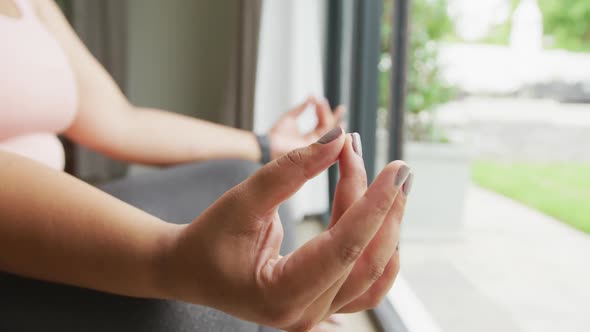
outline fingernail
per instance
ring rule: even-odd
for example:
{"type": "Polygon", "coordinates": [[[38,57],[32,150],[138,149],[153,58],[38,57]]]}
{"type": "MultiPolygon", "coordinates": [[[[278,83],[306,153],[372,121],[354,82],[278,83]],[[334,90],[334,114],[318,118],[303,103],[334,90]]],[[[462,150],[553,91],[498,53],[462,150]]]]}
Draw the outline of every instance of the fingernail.
{"type": "Polygon", "coordinates": [[[402,189],[405,195],[408,196],[411,190],[413,182],[413,173],[410,173],[407,179],[404,184],[402,189]]]}
{"type": "Polygon", "coordinates": [[[400,167],[396,176],[394,183],[396,187],[400,187],[407,179],[410,173],[410,168],[406,165],[404,165],[400,167]]]}
{"type": "Polygon", "coordinates": [[[333,314],[328,318],[328,322],[330,322],[334,324],[335,325],[344,325],[345,321],[343,317],[341,315],[337,314],[333,314]]]}
{"type": "Polygon", "coordinates": [[[322,144],[326,144],[332,142],[342,134],[342,129],[341,127],[337,127],[333,129],[332,129],[318,140],[318,143],[322,144]]]}
{"type": "Polygon", "coordinates": [[[360,135],[357,133],[353,133],[351,134],[352,140],[352,145],[353,149],[359,157],[363,157],[362,145],[360,135]]]}
{"type": "Polygon", "coordinates": [[[399,241],[396,246],[396,251],[399,251],[399,241]]]}

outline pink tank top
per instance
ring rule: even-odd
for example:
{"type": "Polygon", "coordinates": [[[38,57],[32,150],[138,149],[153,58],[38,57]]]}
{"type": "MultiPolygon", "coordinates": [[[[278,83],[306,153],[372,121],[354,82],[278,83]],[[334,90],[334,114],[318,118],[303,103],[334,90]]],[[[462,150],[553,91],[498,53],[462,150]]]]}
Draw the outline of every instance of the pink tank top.
{"type": "Polygon", "coordinates": [[[32,7],[27,0],[13,0],[20,10],[21,18],[16,18],[0,15],[0,39],[2,47],[0,51],[0,150],[16,153],[45,164],[56,169],[63,170],[65,158],[63,148],[56,135],[69,127],[74,119],[77,107],[77,94],[75,78],[66,56],[58,43],[37,18],[32,7]]]}

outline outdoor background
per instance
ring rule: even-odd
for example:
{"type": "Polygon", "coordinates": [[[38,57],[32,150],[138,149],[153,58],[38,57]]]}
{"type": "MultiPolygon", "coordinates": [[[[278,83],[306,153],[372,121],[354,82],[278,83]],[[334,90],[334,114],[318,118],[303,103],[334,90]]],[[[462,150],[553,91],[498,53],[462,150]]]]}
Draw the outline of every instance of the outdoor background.
{"type": "MultiPolygon", "coordinates": [[[[590,158],[590,0],[412,0],[408,73],[405,158],[416,172],[416,181],[403,227],[402,274],[439,328],[444,331],[585,331],[590,329],[590,316],[587,309],[590,295],[590,158]]],[[[392,0],[387,0],[382,24],[381,91],[378,140],[382,168],[388,139],[389,80],[392,61],[390,57],[392,0]]]]}

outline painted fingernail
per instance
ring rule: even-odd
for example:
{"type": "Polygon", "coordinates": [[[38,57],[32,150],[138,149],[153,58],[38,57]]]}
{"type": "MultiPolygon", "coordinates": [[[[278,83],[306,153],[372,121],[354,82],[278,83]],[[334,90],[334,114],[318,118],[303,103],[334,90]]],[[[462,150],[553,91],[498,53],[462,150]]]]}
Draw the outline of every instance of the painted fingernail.
{"type": "Polygon", "coordinates": [[[396,176],[394,183],[396,187],[400,187],[407,179],[410,173],[410,168],[406,165],[404,165],[400,167],[396,176]]]}
{"type": "Polygon", "coordinates": [[[318,140],[318,143],[322,144],[326,144],[332,142],[342,134],[342,129],[341,127],[337,127],[333,129],[332,129],[318,140]]]}
{"type": "Polygon", "coordinates": [[[413,182],[413,177],[414,179],[413,173],[410,173],[402,188],[403,191],[406,196],[408,196],[411,190],[413,182]]]}
{"type": "Polygon", "coordinates": [[[360,135],[357,133],[353,133],[351,134],[352,140],[352,145],[353,149],[359,157],[363,157],[362,145],[360,135]]]}

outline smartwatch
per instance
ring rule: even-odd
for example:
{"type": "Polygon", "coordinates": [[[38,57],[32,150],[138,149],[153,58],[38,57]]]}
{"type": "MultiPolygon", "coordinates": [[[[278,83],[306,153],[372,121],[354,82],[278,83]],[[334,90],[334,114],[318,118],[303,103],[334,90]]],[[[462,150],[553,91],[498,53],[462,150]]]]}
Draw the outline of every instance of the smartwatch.
{"type": "Polygon", "coordinates": [[[263,164],[268,164],[271,160],[270,145],[270,141],[268,135],[256,135],[258,144],[259,144],[260,149],[261,153],[261,158],[260,162],[263,164]]]}

